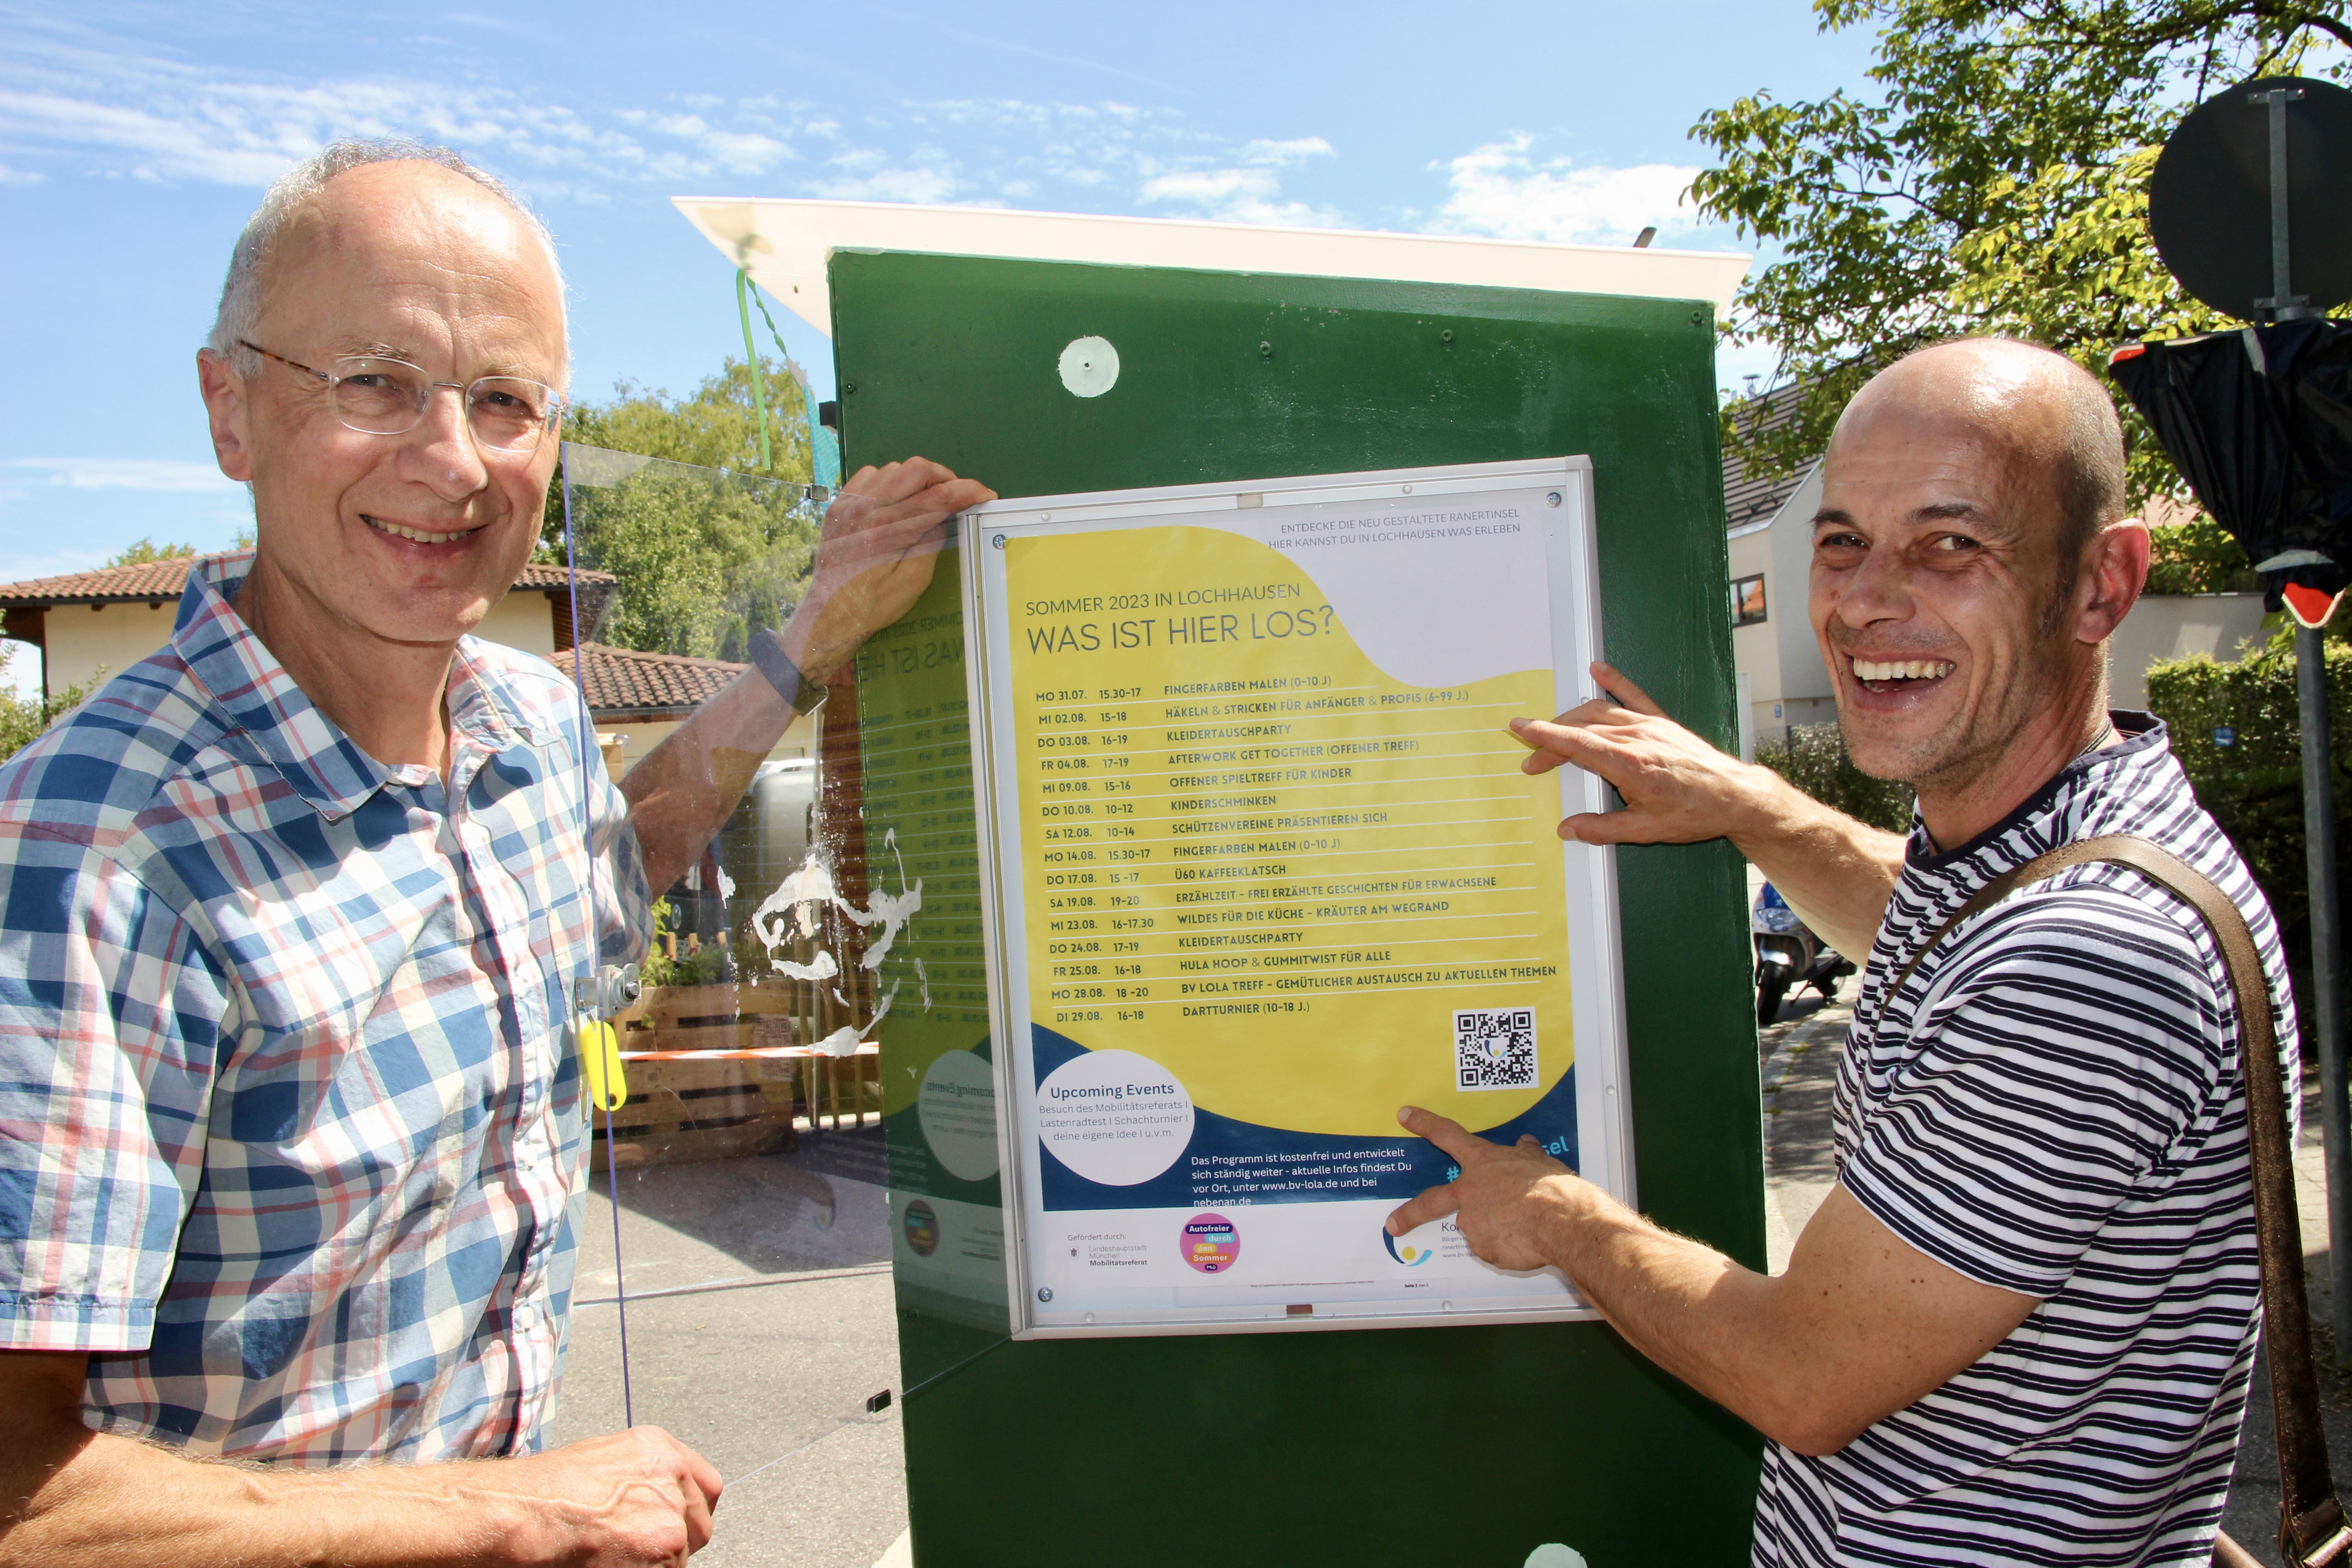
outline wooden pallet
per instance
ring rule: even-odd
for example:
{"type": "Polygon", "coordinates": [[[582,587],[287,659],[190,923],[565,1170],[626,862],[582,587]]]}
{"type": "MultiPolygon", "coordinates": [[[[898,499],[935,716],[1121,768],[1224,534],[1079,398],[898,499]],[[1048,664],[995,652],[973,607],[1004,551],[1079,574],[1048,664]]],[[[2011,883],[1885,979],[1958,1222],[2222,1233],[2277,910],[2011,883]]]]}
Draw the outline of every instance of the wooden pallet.
{"type": "Polygon", "coordinates": [[[617,1111],[591,1118],[595,1138],[611,1138],[614,1163],[625,1166],[696,1162],[778,1152],[793,1147],[802,1132],[840,1128],[845,1114],[857,1125],[881,1110],[877,1049],[869,1043],[849,1057],[833,1058],[813,1051],[801,1042],[808,1005],[784,987],[722,984],[651,989],[618,1018],[628,1100],[617,1111]]]}

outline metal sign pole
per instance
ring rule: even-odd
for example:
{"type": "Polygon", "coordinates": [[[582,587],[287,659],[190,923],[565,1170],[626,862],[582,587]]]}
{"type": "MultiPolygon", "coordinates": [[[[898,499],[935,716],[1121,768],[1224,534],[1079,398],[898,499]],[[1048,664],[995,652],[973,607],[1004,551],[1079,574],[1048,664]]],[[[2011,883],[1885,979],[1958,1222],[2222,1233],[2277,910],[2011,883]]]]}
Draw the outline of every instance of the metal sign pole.
{"type": "Polygon", "coordinates": [[[2323,629],[2297,626],[2296,651],[2313,965],[2314,1038],[2320,1060],[2323,1103],[2322,1121],[2329,1208],[2330,1269],[2336,1363],[2352,1366],[2352,1143],[2347,1137],[2347,1105],[2346,1074],[2344,962],[2340,931],[2326,676],[2323,629]]]}
{"type": "Polygon", "coordinates": [[[2269,174],[2273,296],[2255,304],[2270,308],[2273,321],[2297,320],[2320,313],[2309,307],[2307,298],[2291,293],[2289,204],[2286,103],[2303,98],[2300,89],[2281,88],[2251,95],[2249,102],[2267,110],[2269,145],[2269,174]]]}
{"type": "MultiPolygon", "coordinates": [[[[2352,1099],[2347,1099],[2342,954],[2336,881],[2326,672],[2322,629],[2298,625],[2295,642],[2315,1020],[2308,1035],[2316,1048],[2321,1077],[2323,1151],[2328,1202],[2329,1267],[2336,1360],[2339,1366],[2352,1366],[2352,1099]]],[[[2301,89],[2282,88],[2251,95],[2250,102],[2267,110],[2273,296],[2258,301],[2280,322],[2319,315],[2307,298],[2292,292],[2287,103],[2303,96],[2301,89]]]]}

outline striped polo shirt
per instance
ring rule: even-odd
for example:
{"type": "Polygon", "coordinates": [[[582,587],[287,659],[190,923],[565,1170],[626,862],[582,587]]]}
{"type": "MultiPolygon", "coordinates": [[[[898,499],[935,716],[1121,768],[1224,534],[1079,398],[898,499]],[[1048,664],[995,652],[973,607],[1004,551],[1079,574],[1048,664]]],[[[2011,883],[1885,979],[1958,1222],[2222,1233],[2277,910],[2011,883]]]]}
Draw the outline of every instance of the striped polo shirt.
{"type": "Polygon", "coordinates": [[[2274,920],[2234,849],[2196,802],[2160,724],[2145,714],[2116,714],[2122,742],[2076,760],[2002,822],[1966,846],[1938,854],[1918,825],[1864,975],[1839,1075],[1833,1125],[1840,1184],[1904,1241],[1973,1280],[2041,1299],[2027,1320],[1974,1365],[1827,1458],[1768,1448],[1755,1522],[1757,1564],[2202,1564],[2209,1562],[2244,1410],[2259,1307],[2259,1277],[2236,1010],[2222,955],[2191,909],[2135,870],[2104,862],[2074,868],[2011,896],[1958,926],[1891,995],[1888,982],[1963,900],[1995,876],[2068,842],[2115,833],[2149,838],[2208,876],[2243,910],[2264,959],[2290,1086],[2297,1081],[2296,1026],[2274,920]]]}

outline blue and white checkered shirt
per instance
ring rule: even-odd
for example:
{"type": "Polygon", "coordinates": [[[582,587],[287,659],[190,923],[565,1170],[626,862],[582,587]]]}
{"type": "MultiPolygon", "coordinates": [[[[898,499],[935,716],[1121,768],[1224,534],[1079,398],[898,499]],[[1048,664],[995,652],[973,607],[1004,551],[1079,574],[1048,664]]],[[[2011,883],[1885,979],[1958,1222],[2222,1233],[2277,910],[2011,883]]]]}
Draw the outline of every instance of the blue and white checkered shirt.
{"type": "Polygon", "coordinates": [[[316,1467],[367,1458],[422,1461],[529,1451],[548,1429],[563,1350],[585,1127],[565,997],[596,958],[625,963],[642,945],[649,902],[625,804],[594,757],[592,726],[573,687],[543,661],[468,637],[460,643],[447,691],[450,772],[377,763],[321,714],[230,606],[247,561],[233,556],[195,564],[168,647],[130,669],[0,770],[0,1349],[91,1352],[84,1415],[92,1426],[200,1451],[316,1467]]]}

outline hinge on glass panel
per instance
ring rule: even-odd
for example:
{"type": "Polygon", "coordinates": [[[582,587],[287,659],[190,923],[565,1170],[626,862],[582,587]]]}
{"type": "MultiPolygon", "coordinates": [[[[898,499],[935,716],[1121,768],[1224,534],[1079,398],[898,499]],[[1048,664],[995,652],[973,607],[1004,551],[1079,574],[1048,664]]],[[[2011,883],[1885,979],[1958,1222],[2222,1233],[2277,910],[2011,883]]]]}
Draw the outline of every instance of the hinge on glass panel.
{"type": "Polygon", "coordinates": [[[609,1019],[635,1005],[641,994],[640,972],[636,963],[624,966],[607,965],[578,978],[574,989],[574,1010],[576,1016],[609,1019]]]}
{"type": "Polygon", "coordinates": [[[642,993],[637,965],[607,966],[579,978],[575,984],[573,999],[573,1033],[581,1054],[583,1073],[592,1105],[608,1113],[626,1103],[627,1094],[625,1068],[620,1058],[618,1034],[610,1019],[635,1003],[642,993]]]}

